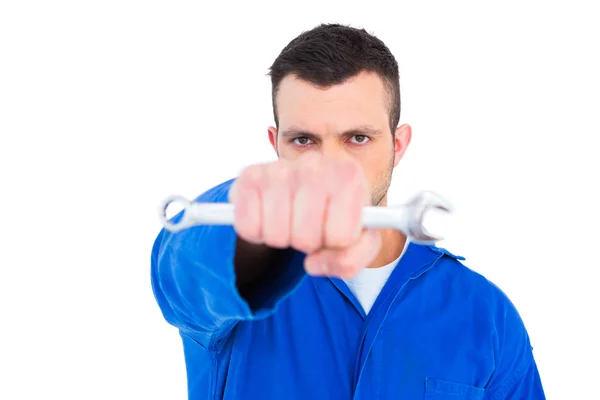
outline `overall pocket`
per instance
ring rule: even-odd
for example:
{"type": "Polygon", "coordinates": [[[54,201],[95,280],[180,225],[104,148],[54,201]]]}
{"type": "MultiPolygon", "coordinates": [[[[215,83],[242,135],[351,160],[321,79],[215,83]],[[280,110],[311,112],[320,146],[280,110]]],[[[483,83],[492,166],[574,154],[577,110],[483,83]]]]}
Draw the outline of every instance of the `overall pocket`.
{"type": "Polygon", "coordinates": [[[482,400],[484,393],[484,389],[477,387],[459,383],[451,382],[433,378],[426,378],[425,383],[425,400],[482,400]]]}

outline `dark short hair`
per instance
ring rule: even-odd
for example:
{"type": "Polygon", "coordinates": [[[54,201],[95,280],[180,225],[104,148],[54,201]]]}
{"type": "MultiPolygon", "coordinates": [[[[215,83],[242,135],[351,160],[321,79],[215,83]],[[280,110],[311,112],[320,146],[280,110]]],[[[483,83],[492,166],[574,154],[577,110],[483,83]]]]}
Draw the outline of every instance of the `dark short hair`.
{"type": "Polygon", "coordinates": [[[386,45],[379,39],[365,30],[341,24],[322,24],[312,29],[304,32],[295,38],[282,50],[269,69],[272,85],[272,101],[275,124],[279,128],[279,122],[275,99],[281,82],[287,75],[294,74],[300,79],[321,87],[328,87],[342,83],[348,79],[357,75],[361,72],[368,72],[375,73],[383,80],[389,99],[389,118],[390,128],[393,136],[400,119],[400,95],[398,63],[386,45]]]}

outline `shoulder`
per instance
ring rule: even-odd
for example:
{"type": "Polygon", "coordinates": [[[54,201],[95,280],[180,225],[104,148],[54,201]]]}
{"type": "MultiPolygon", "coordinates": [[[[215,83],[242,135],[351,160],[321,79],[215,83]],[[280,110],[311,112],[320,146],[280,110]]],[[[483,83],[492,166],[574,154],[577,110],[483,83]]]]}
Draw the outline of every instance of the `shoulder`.
{"type": "Polygon", "coordinates": [[[447,250],[433,246],[429,246],[430,251],[437,253],[437,261],[430,271],[428,293],[438,300],[438,307],[446,313],[446,320],[460,321],[462,335],[476,343],[478,352],[484,352],[493,367],[485,386],[488,398],[506,398],[511,395],[519,398],[538,399],[544,398],[543,391],[533,353],[530,337],[517,307],[500,287],[482,275],[464,264],[465,257],[455,255],[447,250]]]}
{"type": "MultiPolygon", "coordinates": [[[[463,264],[464,257],[457,256],[444,249],[430,246],[430,250],[439,253],[438,263],[433,270],[433,281],[443,282],[437,287],[446,302],[453,303],[455,315],[462,323],[466,322],[471,332],[476,332],[478,351],[486,347],[493,366],[493,371],[485,385],[488,398],[506,398],[511,396],[530,399],[541,399],[545,398],[533,352],[533,346],[525,324],[516,306],[505,292],[497,285],[463,264]]],[[[469,332],[463,329],[463,335],[468,336],[469,332]]]]}
{"type": "Polygon", "coordinates": [[[199,202],[213,202],[215,203],[228,202],[229,191],[234,182],[236,178],[233,178],[218,184],[208,189],[195,198],[194,201],[199,202]]]}
{"type": "Polygon", "coordinates": [[[516,312],[516,307],[508,296],[498,285],[464,263],[465,257],[451,252],[447,249],[431,245],[427,247],[432,251],[438,253],[440,257],[435,269],[435,273],[446,285],[463,294],[463,298],[466,300],[476,301],[486,306],[489,311],[497,310],[500,312],[509,311],[516,312]]]}
{"type": "MultiPolygon", "coordinates": [[[[446,249],[430,246],[431,251],[440,252],[441,256],[435,269],[436,281],[441,282],[439,290],[446,293],[447,298],[451,298],[460,306],[464,313],[471,313],[478,326],[485,326],[491,336],[496,357],[506,357],[506,354],[519,355],[525,366],[531,356],[530,339],[524,322],[516,306],[507,294],[499,286],[482,275],[464,264],[465,257],[455,255],[446,249]]],[[[515,369],[523,365],[513,365],[515,369]]]]}

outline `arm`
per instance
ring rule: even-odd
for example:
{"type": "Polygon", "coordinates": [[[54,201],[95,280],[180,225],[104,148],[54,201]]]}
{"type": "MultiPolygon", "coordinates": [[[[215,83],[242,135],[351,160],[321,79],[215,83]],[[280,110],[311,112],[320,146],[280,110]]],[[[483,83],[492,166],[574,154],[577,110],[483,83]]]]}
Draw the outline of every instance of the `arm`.
{"type": "MultiPolygon", "coordinates": [[[[305,274],[300,254],[291,250],[279,250],[250,245],[238,238],[232,226],[195,226],[176,233],[161,230],[153,245],[151,260],[151,281],[155,298],[166,321],[207,348],[213,348],[239,321],[263,318],[274,312],[278,303],[297,285],[305,274]]],[[[212,202],[226,202],[231,180],[203,193],[195,201],[212,202]]],[[[182,217],[180,212],[174,219],[182,217]]]]}
{"type": "Polygon", "coordinates": [[[496,332],[495,336],[496,344],[496,369],[486,387],[484,399],[488,400],[546,400],[540,376],[534,357],[529,337],[524,324],[514,305],[501,293],[501,306],[498,310],[496,318],[496,332]]]}

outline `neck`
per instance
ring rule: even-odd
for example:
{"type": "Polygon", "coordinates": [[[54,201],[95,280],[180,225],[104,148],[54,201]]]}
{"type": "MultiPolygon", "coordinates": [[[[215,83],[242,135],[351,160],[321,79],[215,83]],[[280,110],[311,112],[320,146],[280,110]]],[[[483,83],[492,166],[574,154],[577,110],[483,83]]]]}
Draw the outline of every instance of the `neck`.
{"type": "Polygon", "coordinates": [[[374,260],[367,268],[378,268],[389,264],[398,258],[401,254],[404,248],[406,241],[406,236],[394,229],[383,229],[380,231],[381,235],[381,239],[382,243],[380,251],[374,260]]]}
{"type": "MultiPolygon", "coordinates": [[[[380,231],[382,244],[379,253],[373,261],[367,268],[378,268],[389,264],[398,258],[401,254],[404,248],[406,241],[406,236],[397,230],[393,229],[381,229],[380,231]]],[[[387,192],[379,201],[375,206],[387,207],[387,192]]]]}

